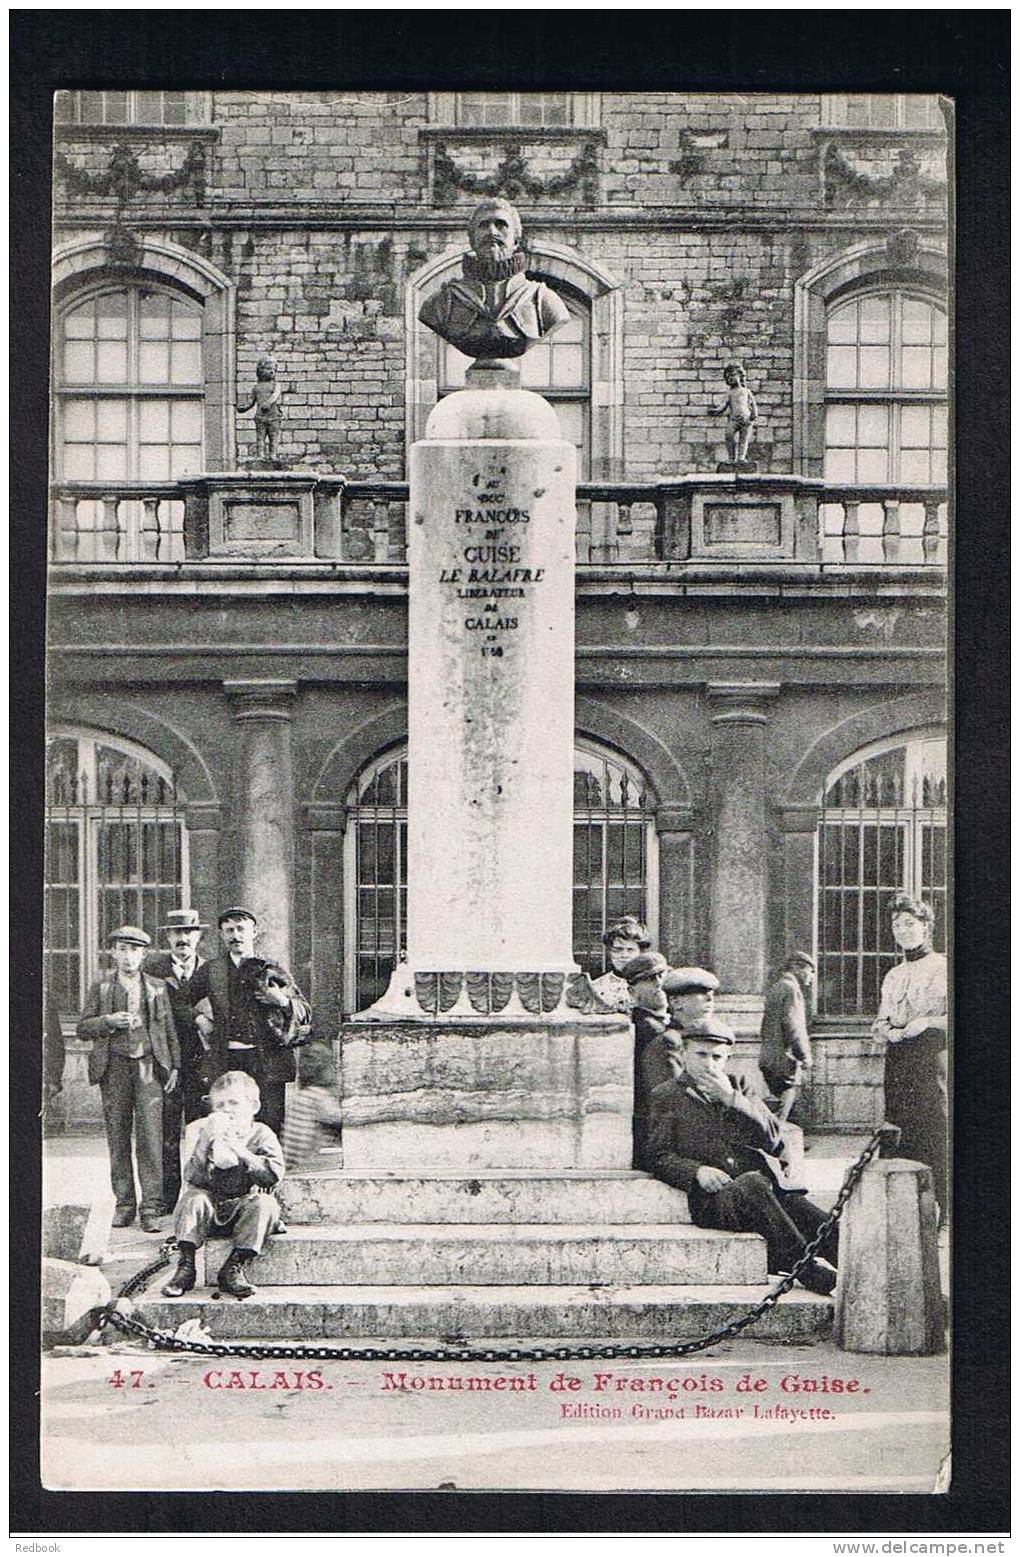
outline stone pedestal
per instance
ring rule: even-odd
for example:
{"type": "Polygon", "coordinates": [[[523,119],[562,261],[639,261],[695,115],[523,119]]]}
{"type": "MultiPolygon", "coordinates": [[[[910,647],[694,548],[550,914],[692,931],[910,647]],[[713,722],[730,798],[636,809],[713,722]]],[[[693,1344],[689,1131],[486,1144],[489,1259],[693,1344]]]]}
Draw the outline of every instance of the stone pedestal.
{"type": "Polygon", "coordinates": [[[770,707],[780,688],[772,683],[709,684],[708,691],[712,722],[712,775],[714,807],[713,862],[711,909],[711,963],[725,992],[725,1016],[743,1033],[760,1021],[766,972],[765,927],[766,923],[768,842],[766,830],[764,744],[770,707]]]}
{"type": "Polygon", "coordinates": [[[846,1351],[882,1355],[931,1355],[945,1350],[945,1317],[939,1277],[936,1232],[936,1212],[930,1168],[902,1158],[876,1160],[868,1166],[844,1211],[840,1225],[839,1276],[835,1302],[834,1333],[839,1345],[846,1351]]]}
{"type": "Polygon", "coordinates": [[[428,1169],[630,1167],[634,1037],[629,1022],[606,1012],[572,954],[575,458],[547,401],[517,387],[518,371],[512,364],[486,363],[469,370],[466,389],[441,401],[411,454],[408,520],[409,604],[409,761],[407,954],[381,1000],[343,1029],[342,1052],[345,1169],[402,1166],[428,1169]]]}
{"type": "Polygon", "coordinates": [[[630,1168],[633,1040],[630,1024],[617,1018],[582,1018],[575,1021],[475,1020],[395,1022],[345,1030],[342,1067],[344,1170],[420,1170],[430,1174],[498,1168],[539,1169],[630,1168]]]}
{"type": "Polygon", "coordinates": [[[291,965],[291,888],[294,854],[293,783],[290,704],[297,686],[290,680],[225,681],[224,688],[234,704],[240,742],[237,811],[239,819],[237,885],[237,900],[258,916],[259,924],[257,947],[259,954],[291,965]]]}

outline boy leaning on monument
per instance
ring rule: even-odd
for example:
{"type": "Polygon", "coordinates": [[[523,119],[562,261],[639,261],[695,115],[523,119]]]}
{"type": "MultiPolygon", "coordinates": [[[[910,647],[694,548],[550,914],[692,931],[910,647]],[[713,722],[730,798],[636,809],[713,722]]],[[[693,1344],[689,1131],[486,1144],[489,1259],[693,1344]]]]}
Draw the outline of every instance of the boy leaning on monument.
{"type": "Polygon", "coordinates": [[[180,1297],[196,1284],[195,1252],[211,1234],[230,1237],[231,1250],[216,1279],[220,1291],[242,1299],[255,1291],[246,1274],[246,1267],[261,1251],[266,1239],[280,1222],[280,1209],[274,1192],[284,1175],[284,1159],[280,1142],[267,1125],[254,1122],[261,1102],[258,1084],[244,1071],[227,1071],[209,1087],[209,1116],[191,1123],[185,1135],[182,1191],[175,1210],[174,1230],[178,1248],[178,1264],[172,1277],[161,1289],[166,1297],[180,1297]]]}

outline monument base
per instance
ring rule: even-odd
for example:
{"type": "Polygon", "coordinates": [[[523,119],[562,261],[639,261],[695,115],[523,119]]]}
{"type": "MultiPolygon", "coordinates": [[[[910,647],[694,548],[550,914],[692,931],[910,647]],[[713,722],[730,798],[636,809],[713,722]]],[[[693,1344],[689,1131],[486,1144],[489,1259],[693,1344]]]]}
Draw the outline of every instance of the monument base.
{"type": "Polygon", "coordinates": [[[579,1018],[453,1019],[345,1023],[341,1030],[341,1087],[345,1170],[413,1170],[424,1173],[494,1169],[629,1169],[632,1154],[633,1030],[627,1018],[611,1015],[579,1018]]]}

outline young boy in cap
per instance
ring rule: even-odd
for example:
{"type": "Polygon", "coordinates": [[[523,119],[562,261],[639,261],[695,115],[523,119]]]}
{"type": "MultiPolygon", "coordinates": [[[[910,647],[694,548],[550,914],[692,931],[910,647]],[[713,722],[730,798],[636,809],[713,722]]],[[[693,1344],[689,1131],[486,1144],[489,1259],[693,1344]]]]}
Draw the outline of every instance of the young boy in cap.
{"type": "Polygon", "coordinates": [[[669,967],[666,961],[659,953],[645,953],[630,960],[622,970],[631,998],[631,1018],[635,1033],[634,1064],[634,1098],[632,1122],[633,1144],[632,1160],[635,1167],[645,1169],[650,1166],[648,1135],[648,1094],[644,1082],[643,1056],[651,1043],[658,1040],[665,1029],[668,1009],[661,985],[669,967]]]}
{"type": "MultiPolygon", "coordinates": [[[[800,1191],[786,1187],[784,1153],[779,1124],[761,1100],[753,1096],[742,1079],[732,1080],[725,1070],[736,1037],[731,1028],[712,1015],[684,1033],[671,1061],[672,1076],[655,1089],[651,1102],[651,1156],[655,1176],[687,1194],[691,1215],[697,1226],[760,1233],[767,1242],[769,1272],[790,1271],[825,1220],[825,1213],[800,1191]]],[[[814,1257],[799,1276],[802,1285],[817,1293],[830,1294],[836,1283],[837,1232],[830,1230],[819,1250],[826,1262],[814,1257]]]]}
{"type": "Polygon", "coordinates": [[[683,1032],[702,1023],[713,1015],[715,995],[719,987],[718,977],[709,970],[692,966],[682,966],[668,970],[662,981],[662,992],[668,1003],[669,1018],[665,1031],[653,1038],[646,1047],[642,1059],[642,1082],[645,1093],[650,1096],[657,1086],[671,1077],[670,1053],[678,1047],[683,1032]]]}
{"type": "Polygon", "coordinates": [[[260,1104],[259,1087],[245,1071],[227,1071],[212,1084],[209,1094],[210,1115],[190,1125],[185,1138],[184,1185],[175,1211],[174,1230],[179,1250],[177,1269],[161,1290],[166,1297],[181,1297],[196,1283],[195,1252],[214,1232],[231,1239],[231,1252],[218,1273],[217,1285],[222,1292],[242,1299],[256,1291],[246,1276],[246,1267],[261,1251],[267,1237],[277,1229],[281,1215],[274,1191],[284,1175],[283,1151],[276,1136],[266,1125],[254,1123],[260,1104]]]}
{"type": "Polygon", "coordinates": [[[204,1115],[208,1080],[205,1070],[205,1050],[196,1028],[189,990],[190,979],[205,960],[198,952],[198,945],[207,926],[200,921],[198,911],[192,908],[171,909],[162,928],[169,950],[148,952],[142,964],[143,972],[164,982],[176,1030],[180,1052],[180,1088],[163,1096],[163,1148],[165,1212],[172,1213],[180,1191],[180,1147],[182,1112],[184,1124],[204,1115]]]}
{"type": "Polygon", "coordinates": [[[777,1118],[785,1124],[800,1092],[805,1072],[812,1068],[813,1061],[807,1023],[806,996],[814,982],[815,966],[813,958],[804,951],[795,951],[786,961],[780,974],[767,991],[760,1035],[759,1068],[772,1096],[778,1100],[777,1118]]]}
{"type": "Polygon", "coordinates": [[[162,1152],[164,1095],[173,1093],[178,1084],[179,1050],[173,1018],[164,986],[140,971],[151,938],[137,926],[124,925],[111,932],[109,946],[114,971],[91,984],[77,1028],[77,1037],[93,1044],[88,1060],[89,1081],[100,1086],[115,1203],[114,1226],[125,1227],[133,1223],[139,1203],[132,1160],[132,1139],[137,1157],[142,1230],[159,1233],[165,1198],[162,1152]]]}

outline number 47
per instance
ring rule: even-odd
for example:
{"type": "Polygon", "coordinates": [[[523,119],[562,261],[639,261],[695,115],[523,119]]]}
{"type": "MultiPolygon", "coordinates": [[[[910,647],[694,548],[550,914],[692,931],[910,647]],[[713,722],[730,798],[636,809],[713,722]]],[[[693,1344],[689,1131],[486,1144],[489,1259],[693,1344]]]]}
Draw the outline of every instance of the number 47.
{"type": "Polygon", "coordinates": [[[108,1381],[113,1387],[118,1388],[128,1387],[133,1388],[142,1388],[143,1370],[132,1370],[125,1376],[120,1369],[116,1369],[108,1381]],[[130,1384],[126,1383],[129,1378],[130,1384]]]}

